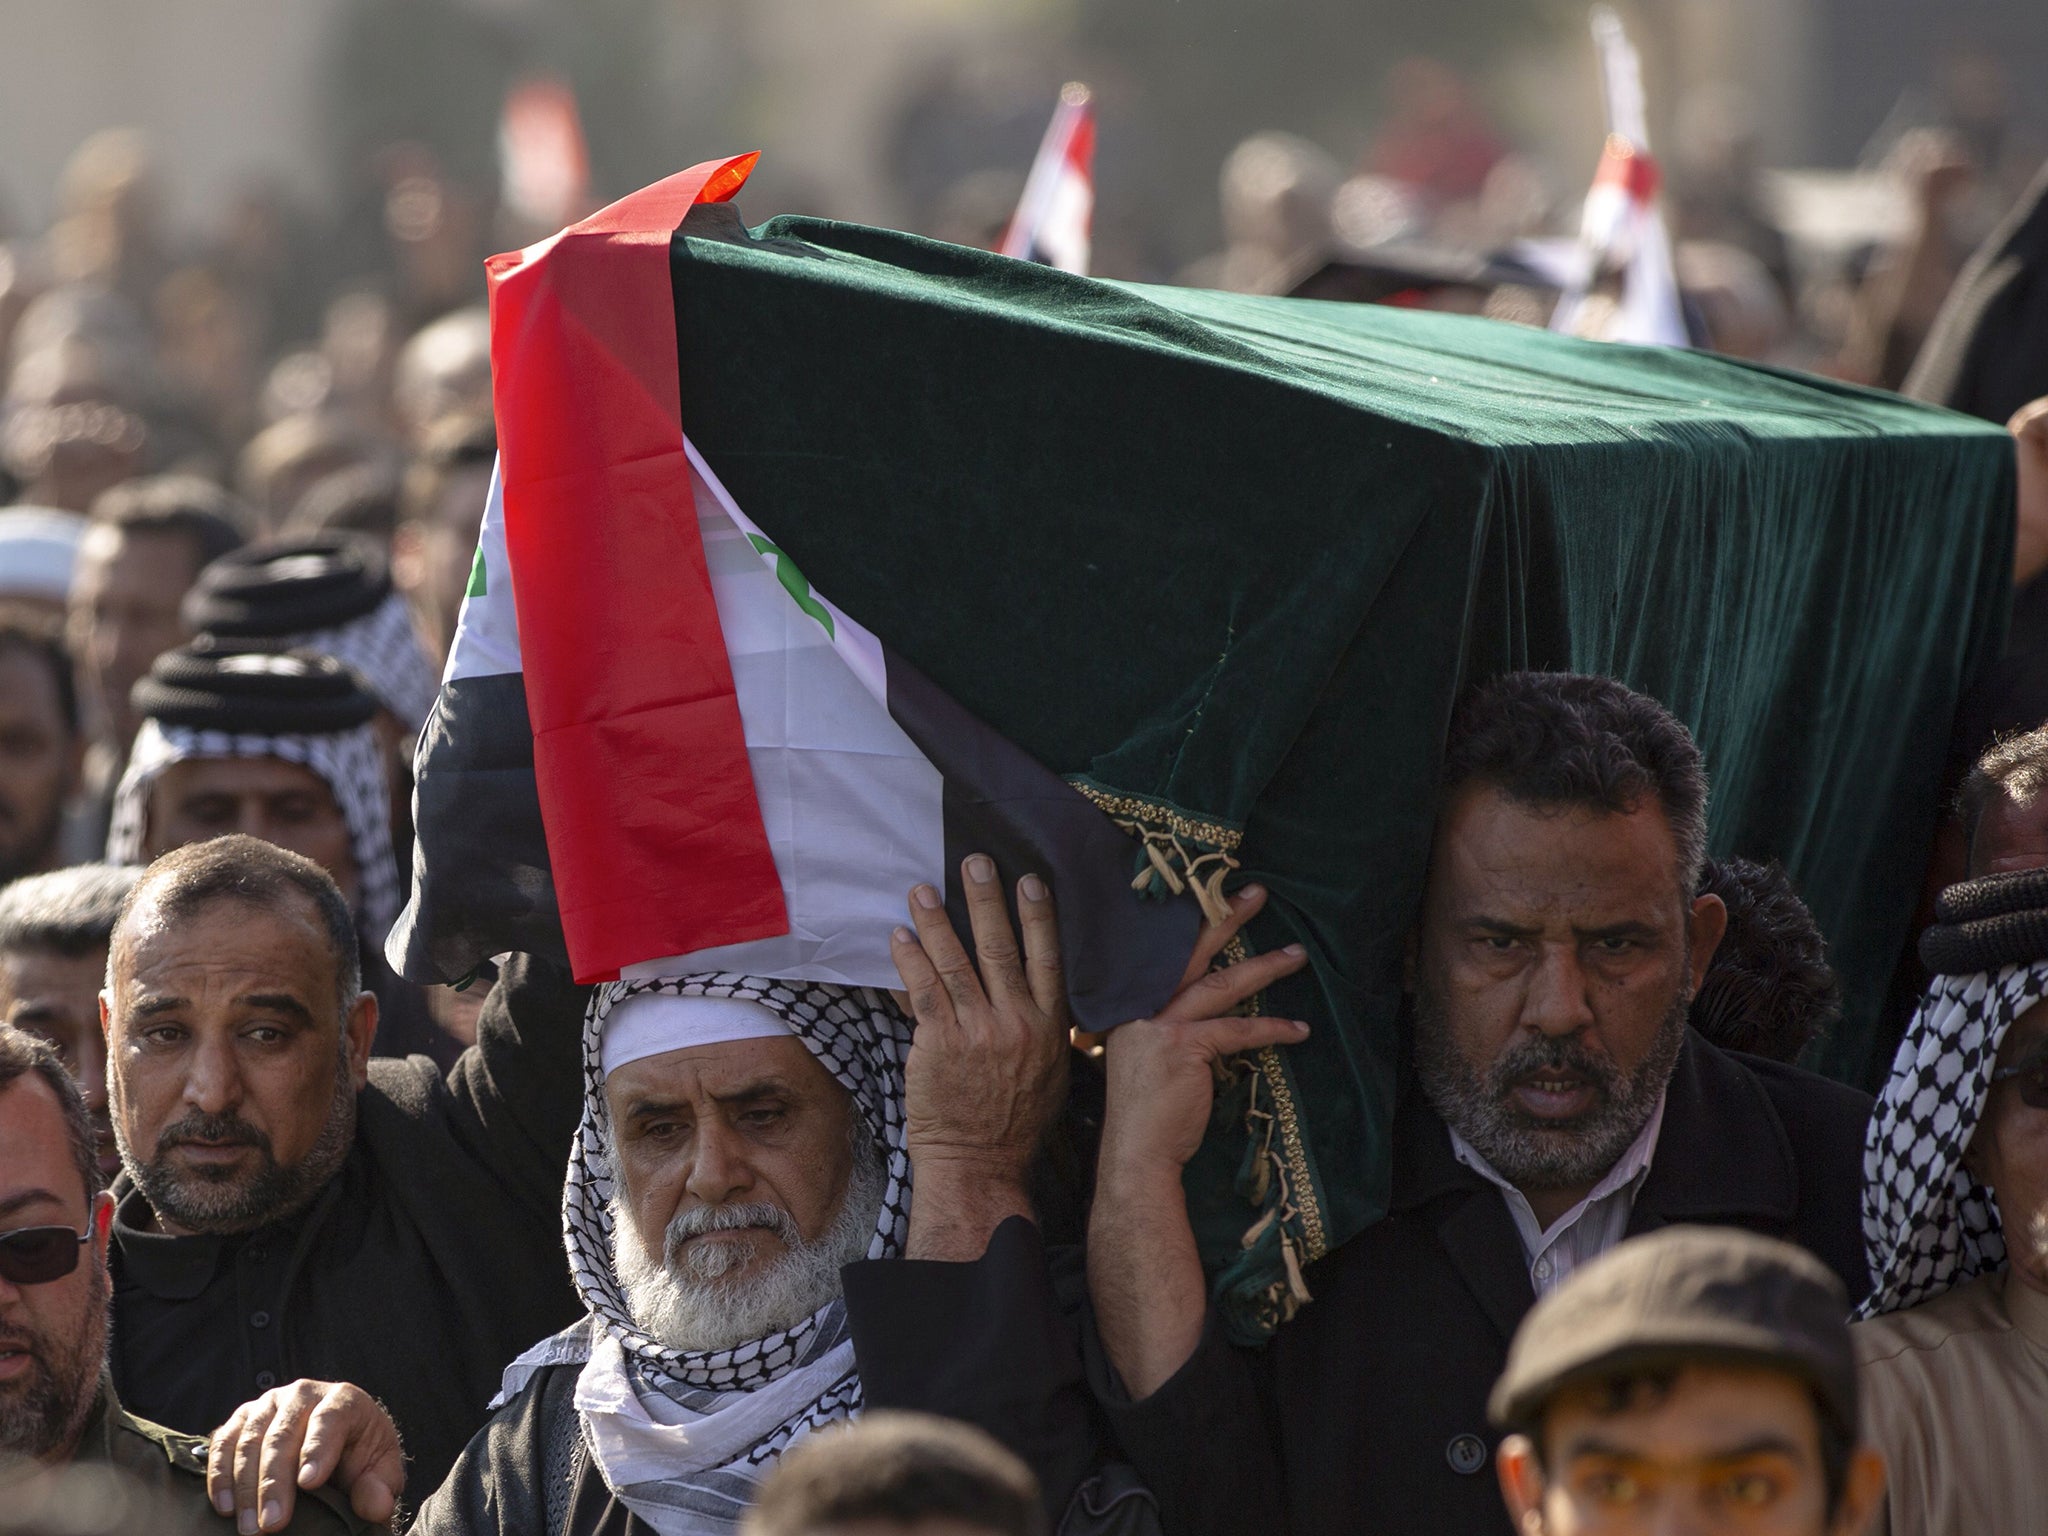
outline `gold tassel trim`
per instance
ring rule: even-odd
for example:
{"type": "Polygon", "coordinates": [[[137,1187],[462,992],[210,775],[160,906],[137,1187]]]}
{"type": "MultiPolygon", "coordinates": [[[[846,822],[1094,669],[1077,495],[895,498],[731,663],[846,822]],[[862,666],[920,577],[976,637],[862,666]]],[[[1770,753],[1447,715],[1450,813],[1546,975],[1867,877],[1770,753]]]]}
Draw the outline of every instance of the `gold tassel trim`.
{"type": "Polygon", "coordinates": [[[1145,861],[1132,879],[1132,890],[1143,891],[1156,881],[1174,896],[1191,892],[1210,924],[1225,922],[1230,912],[1221,890],[1226,877],[1240,866],[1234,854],[1242,841],[1241,831],[1218,822],[1199,819],[1135,796],[1114,794],[1085,781],[1071,780],[1067,782],[1124,830],[1141,840],[1145,861]]]}

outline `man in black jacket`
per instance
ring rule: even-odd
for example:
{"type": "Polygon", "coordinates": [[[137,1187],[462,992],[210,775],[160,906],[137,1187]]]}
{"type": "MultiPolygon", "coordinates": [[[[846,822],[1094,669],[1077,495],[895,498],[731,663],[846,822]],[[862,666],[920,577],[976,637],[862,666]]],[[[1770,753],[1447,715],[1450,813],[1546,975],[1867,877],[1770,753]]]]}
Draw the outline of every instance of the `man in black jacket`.
{"type": "Polygon", "coordinates": [[[585,994],[539,962],[514,961],[484,1010],[477,1042],[446,1077],[424,1058],[370,1060],[377,1005],[360,987],[354,919],[333,881],[311,861],[246,836],[188,845],[155,862],[138,883],[115,930],[103,1013],[114,1121],[126,1171],[115,1187],[113,1376],[123,1399],[144,1417],[190,1433],[210,1433],[240,1403],[295,1376],[353,1379],[385,1401],[403,1429],[415,1477],[432,1487],[482,1422],[506,1361],[580,1312],[565,1269],[559,1226],[562,1171],[581,1098],[575,1059],[585,994]]]}
{"type": "Polygon", "coordinates": [[[1089,1240],[1089,1276],[1098,1333],[1090,1371],[1124,1452],[1158,1498],[1165,1529],[1194,1536],[1223,1531],[1508,1531],[1493,1477],[1486,1402],[1515,1328],[1536,1299],[1626,1235],[1678,1222],[1731,1224],[1803,1243],[1860,1296],[1869,1286],[1857,1224],[1865,1097],[1792,1068],[1723,1052],[1687,1030],[1687,1007],[1726,922],[1719,899],[1695,894],[1705,853],[1705,774],[1690,734],[1658,704],[1606,679],[1524,672],[1495,680],[1467,699],[1452,726],[1427,894],[1408,958],[1415,1064],[1396,1116],[1389,1214],[1305,1273],[1314,1301],[1259,1351],[1224,1343],[1207,1301],[1179,1177],[1209,1117],[1213,1062],[1237,1050],[1299,1037],[1302,1028],[1263,1018],[1171,1027],[1141,1020],[1110,1036],[1107,1112],[1089,1240]]]}

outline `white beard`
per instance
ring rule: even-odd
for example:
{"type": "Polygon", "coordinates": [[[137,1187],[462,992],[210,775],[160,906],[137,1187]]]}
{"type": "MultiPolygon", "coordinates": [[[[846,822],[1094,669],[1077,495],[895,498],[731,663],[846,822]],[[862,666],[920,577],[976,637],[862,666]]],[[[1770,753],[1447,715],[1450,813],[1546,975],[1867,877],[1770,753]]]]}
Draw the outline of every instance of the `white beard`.
{"type": "Polygon", "coordinates": [[[792,1328],[840,1294],[840,1267],[866,1257],[888,1185],[884,1157],[860,1128],[848,1184],[832,1222],[815,1241],[806,1241],[787,1212],[766,1203],[694,1209],[677,1213],[664,1234],[664,1261],[653,1260],[617,1178],[608,1208],[613,1219],[613,1265],[636,1327],[665,1347],[690,1353],[724,1350],[792,1328]],[[745,1257],[726,1244],[683,1244],[701,1232],[763,1226],[779,1233],[787,1250],[764,1270],[735,1285],[724,1278],[745,1257]]]}

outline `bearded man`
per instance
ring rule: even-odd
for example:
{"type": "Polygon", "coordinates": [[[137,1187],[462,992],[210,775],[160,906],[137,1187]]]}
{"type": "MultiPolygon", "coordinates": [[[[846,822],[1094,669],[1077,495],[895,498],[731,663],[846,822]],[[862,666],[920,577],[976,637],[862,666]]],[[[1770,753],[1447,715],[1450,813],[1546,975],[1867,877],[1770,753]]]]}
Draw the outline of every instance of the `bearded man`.
{"type": "Polygon", "coordinates": [[[125,1401],[152,1420],[191,1433],[210,1433],[247,1399],[297,1376],[350,1377],[381,1397],[398,1417],[417,1476],[437,1482],[483,1419],[507,1361],[578,1314],[560,1250],[561,1168],[581,1103],[574,1056],[585,995],[540,963],[514,958],[485,1006],[477,1042],[446,1076],[424,1057],[371,1060],[378,1004],[362,987],[355,918],[333,879],[310,860],[249,836],[230,836],[175,849],[143,872],[114,926],[102,1008],[113,1124],[126,1173],[113,1189],[114,1378],[125,1401]]]}
{"type": "Polygon", "coordinates": [[[1607,678],[1518,672],[1488,682],[1462,702],[1449,734],[1427,890],[1408,954],[1415,1070],[1392,1114],[1393,1175],[1387,1216],[1305,1271],[1313,1301],[1259,1350],[1231,1345],[1210,1314],[1180,1178],[1209,1118],[1216,1061],[1238,1050],[1299,1037],[1266,1018],[1177,1027],[1139,1020],[1109,1036],[1107,1105],[1087,1253],[1097,1337],[1091,1375],[1112,1427],[1172,1531],[1509,1531],[1494,1484],[1487,1401],[1516,1327],[1538,1298],[1627,1235],[1679,1222],[1736,1225],[1807,1246],[1859,1297],[1870,1287],[1856,1220],[1867,1097],[1789,1067],[1721,1051],[1687,1029],[1687,1010],[1726,921],[1720,899],[1698,893],[1706,851],[1706,781],[1697,745],[1661,705],[1607,678]]]}
{"type": "MultiPolygon", "coordinates": [[[[101,1187],[91,1131],[82,1097],[47,1042],[0,1023],[0,1504],[12,1520],[34,1510],[41,1490],[31,1482],[65,1466],[117,1468],[160,1497],[161,1529],[198,1530],[215,1525],[204,1485],[204,1442],[135,1417],[124,1408],[106,1374],[110,1197],[101,1187]]],[[[325,1533],[363,1529],[335,1497],[324,1494],[302,1506],[288,1530],[325,1533]]],[[[48,1525],[32,1520],[37,1529],[75,1528],[82,1510],[58,1507],[48,1525]]]]}
{"type": "Polygon", "coordinates": [[[1869,1433],[1895,1468],[1882,1529],[1896,1536],[1947,1536],[2010,1526],[2018,1511],[2041,1506],[2048,1480],[2039,1448],[2048,1426],[2048,871],[2033,868],[1983,876],[1947,888],[1919,948],[1933,978],[1901,1042],[1868,1131],[1863,1227],[1876,1283],[1854,1332],[1869,1433]]]}
{"type": "MultiPolygon", "coordinates": [[[[1071,1310],[1058,1299],[1030,1187],[1033,1163],[1067,1096],[1069,1027],[1049,888],[1029,875],[1015,889],[1023,942],[1012,930],[993,862],[976,854],[962,866],[977,959],[953,935],[935,889],[920,886],[892,947],[917,1023],[885,992],[726,974],[620,981],[599,989],[584,1034],[584,1115],[571,1158],[563,1224],[585,1319],[525,1354],[506,1374],[504,1406],[421,1510],[414,1533],[718,1536],[734,1531],[781,1454],[820,1428],[875,1407],[936,1413],[989,1431],[1036,1474],[1049,1524],[1065,1531],[1128,1530],[1145,1493],[1109,1461],[1091,1413],[1071,1310]]],[[[214,1487],[270,1530],[290,1513],[296,1488],[394,1480],[396,1436],[373,1402],[352,1385],[303,1381],[244,1406],[214,1439],[214,1487]]],[[[1239,893],[1230,921],[1207,930],[1163,1019],[1181,1026],[1214,1016],[1304,963],[1299,952],[1256,956],[1212,975],[1209,964],[1261,904],[1258,893],[1239,893]]]]}

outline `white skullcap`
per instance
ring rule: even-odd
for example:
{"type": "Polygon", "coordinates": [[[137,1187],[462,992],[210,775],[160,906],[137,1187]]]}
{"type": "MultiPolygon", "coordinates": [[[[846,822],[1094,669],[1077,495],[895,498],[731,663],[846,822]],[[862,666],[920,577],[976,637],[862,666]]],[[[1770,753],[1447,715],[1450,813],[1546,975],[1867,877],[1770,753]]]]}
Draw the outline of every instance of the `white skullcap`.
{"type": "Polygon", "coordinates": [[[604,1018],[600,1054],[601,1071],[607,1076],[620,1067],[644,1058],[693,1047],[757,1038],[772,1038],[793,1033],[780,1015],[760,1002],[747,999],[650,992],[635,996],[618,1005],[604,1018]]]}
{"type": "Polygon", "coordinates": [[[87,522],[84,518],[60,510],[30,506],[0,508],[0,595],[43,598],[61,603],[67,598],[78,549],[87,522]]]}

